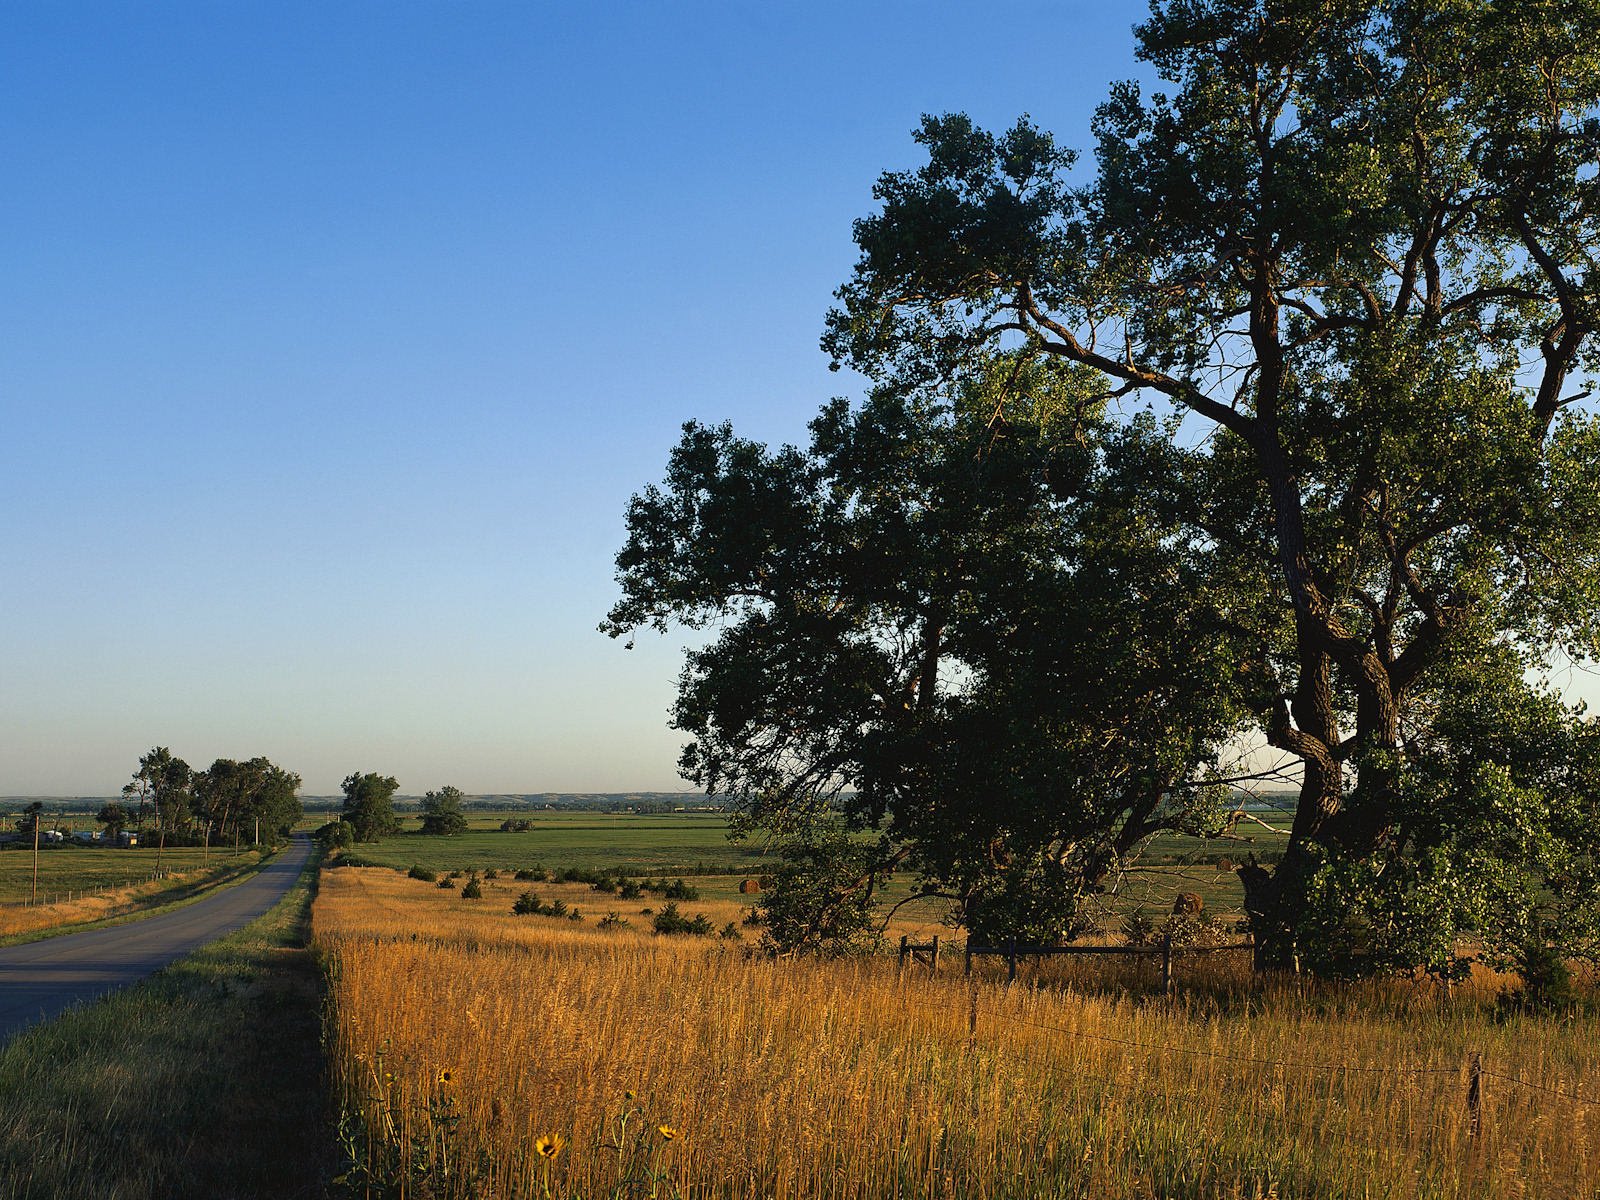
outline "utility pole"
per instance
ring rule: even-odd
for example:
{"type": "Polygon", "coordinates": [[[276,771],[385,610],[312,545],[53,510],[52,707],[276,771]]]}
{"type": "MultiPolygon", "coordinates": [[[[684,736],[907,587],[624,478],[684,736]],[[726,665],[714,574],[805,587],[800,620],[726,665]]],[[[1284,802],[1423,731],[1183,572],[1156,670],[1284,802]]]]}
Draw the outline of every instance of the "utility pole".
{"type": "Polygon", "coordinates": [[[33,816],[32,886],[30,900],[30,905],[36,904],[37,898],[38,868],[39,841],[40,837],[41,814],[36,807],[33,816]]]}

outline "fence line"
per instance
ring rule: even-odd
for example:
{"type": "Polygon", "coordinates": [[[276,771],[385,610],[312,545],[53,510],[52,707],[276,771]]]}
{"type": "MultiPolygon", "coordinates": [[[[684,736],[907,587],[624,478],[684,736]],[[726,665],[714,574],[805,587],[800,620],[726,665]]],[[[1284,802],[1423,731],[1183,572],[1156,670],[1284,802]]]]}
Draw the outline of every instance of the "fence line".
{"type": "MultiPolygon", "coordinates": [[[[1465,1071],[1466,1082],[1465,1106],[1468,1138],[1477,1139],[1481,1134],[1486,1079],[1493,1079],[1558,1098],[1571,1107],[1600,1106],[1600,1100],[1485,1068],[1481,1053],[1471,1052],[1463,1067],[1392,1067],[1291,1058],[1281,1059],[1239,1055],[1174,1044],[1159,1044],[1084,1031],[989,1009],[987,1015],[997,1024],[1012,1024],[1080,1039],[1125,1046],[1157,1054],[1174,1054],[1247,1064],[1364,1075],[1385,1075],[1398,1078],[1449,1077],[1460,1080],[1465,1071]]],[[[1090,1072],[1077,1072],[1078,1076],[1110,1087],[1153,1098],[1206,1098],[1207,1093],[1192,1091],[1177,1093],[1135,1085],[1090,1072]]],[[[971,1040],[976,1038],[980,1012],[975,984],[969,1014],[971,1040]]],[[[1316,1132],[1316,1127],[1271,1113],[1272,1119],[1316,1132]]],[[[916,1004],[925,1013],[948,1015],[952,1010],[916,1004]]]]}

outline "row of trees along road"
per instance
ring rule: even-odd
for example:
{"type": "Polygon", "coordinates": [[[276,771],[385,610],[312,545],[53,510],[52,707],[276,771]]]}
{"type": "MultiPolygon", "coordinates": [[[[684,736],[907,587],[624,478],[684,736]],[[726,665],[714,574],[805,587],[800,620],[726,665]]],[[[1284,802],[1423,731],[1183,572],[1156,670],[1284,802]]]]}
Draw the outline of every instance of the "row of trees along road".
{"type": "Polygon", "coordinates": [[[160,847],[172,842],[234,845],[287,836],[302,812],[298,794],[302,778],[259,756],[244,762],[220,758],[205,770],[196,772],[166,747],[156,747],[140,758],[137,770],[122,790],[122,802],[105,805],[96,816],[113,840],[125,830],[137,832],[145,842],[154,834],[160,847]]]}
{"type": "Polygon", "coordinates": [[[686,426],[663,483],[635,496],[617,563],[623,595],[602,627],[616,637],[675,624],[720,632],[688,654],[673,719],[690,737],[680,767],[689,780],[738,797],[743,825],[785,842],[792,863],[771,903],[780,940],[802,946],[858,932],[887,869],[914,870],[927,889],[958,898],[973,932],[1045,941],[1072,935],[1139,845],[1167,830],[1224,838],[1246,817],[1229,799],[1240,745],[1271,747],[1299,788],[1280,859],[1240,870],[1261,967],[1462,970],[1465,945],[1500,963],[1557,952],[1600,959],[1600,728],[1537,681],[1553,654],[1592,658],[1600,636],[1600,437],[1589,392],[1600,322],[1600,0],[1514,5],[1478,0],[1207,0],[1158,4],[1134,34],[1163,91],[1117,84],[1095,116],[1095,171],[1073,174],[1074,155],[1025,119],[996,134],[959,115],[924,118],[921,167],[880,177],[874,211],[854,226],[861,257],[828,318],[823,349],[872,383],[859,406],[835,400],[812,423],[809,447],[769,450],[720,427],[686,426]]]}

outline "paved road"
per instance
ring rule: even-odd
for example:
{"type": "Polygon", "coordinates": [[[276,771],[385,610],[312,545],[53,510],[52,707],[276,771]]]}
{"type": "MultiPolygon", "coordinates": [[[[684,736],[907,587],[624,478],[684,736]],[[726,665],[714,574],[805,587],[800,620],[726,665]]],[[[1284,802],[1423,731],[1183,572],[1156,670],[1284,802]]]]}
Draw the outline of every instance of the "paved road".
{"type": "Polygon", "coordinates": [[[215,939],[240,928],[272,907],[288,890],[302,870],[311,850],[310,838],[298,834],[288,851],[248,880],[174,911],[113,927],[45,939],[0,949],[0,1042],[31,1023],[52,1017],[74,1004],[87,1001],[138,980],[215,939]]]}

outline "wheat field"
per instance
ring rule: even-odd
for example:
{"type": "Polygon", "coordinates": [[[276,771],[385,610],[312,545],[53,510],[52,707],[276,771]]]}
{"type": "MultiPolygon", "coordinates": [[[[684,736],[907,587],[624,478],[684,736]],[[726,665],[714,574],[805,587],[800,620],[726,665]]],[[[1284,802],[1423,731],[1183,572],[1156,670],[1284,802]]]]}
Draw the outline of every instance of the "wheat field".
{"type": "Polygon", "coordinates": [[[359,1192],[435,1197],[1016,1197],[1596,1197],[1600,1190],[1600,1037],[1581,1019],[1491,1014],[1492,980],[1449,996],[1413,984],[1260,988],[1223,963],[1173,1001],[1124,989],[962,978],[959,961],[937,976],[880,959],[829,962],[768,960],[722,939],[655,937],[637,914],[631,928],[604,930],[585,922],[510,914],[515,887],[490,888],[480,902],[381,869],[327,871],[314,912],[314,938],[330,976],[328,1042],[350,1184],[359,1192]],[[1472,1055],[1482,1062],[1476,1134],[1468,1101],[1472,1055]]]}

